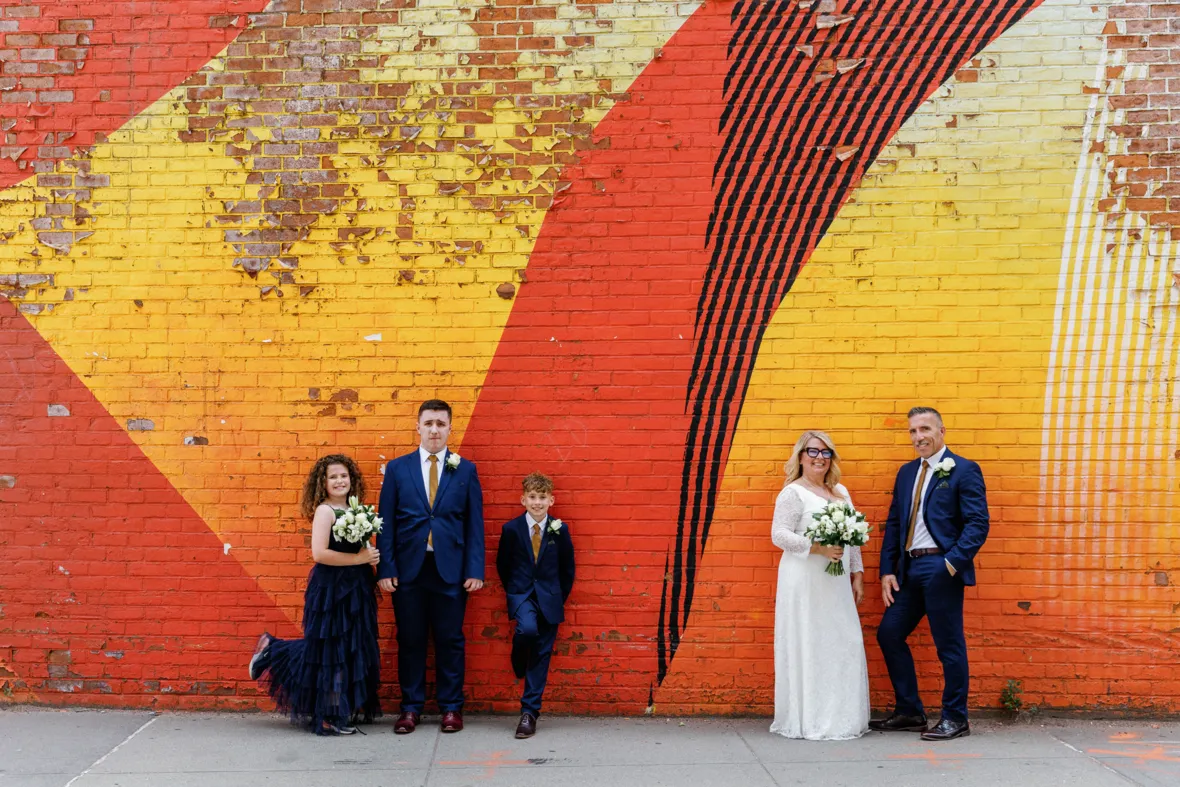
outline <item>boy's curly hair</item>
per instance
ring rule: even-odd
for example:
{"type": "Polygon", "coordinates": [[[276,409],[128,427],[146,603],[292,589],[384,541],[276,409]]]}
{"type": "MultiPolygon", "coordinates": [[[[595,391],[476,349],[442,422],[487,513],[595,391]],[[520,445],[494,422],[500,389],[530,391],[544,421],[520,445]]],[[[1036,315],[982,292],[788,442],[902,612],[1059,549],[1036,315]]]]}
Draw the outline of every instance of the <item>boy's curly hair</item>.
{"type": "Polygon", "coordinates": [[[524,494],[531,492],[535,492],[541,494],[551,495],[554,490],[554,483],[550,477],[538,472],[532,472],[523,479],[522,485],[524,494]]]}
{"type": "Polygon", "coordinates": [[[350,478],[350,487],[349,496],[356,496],[361,502],[365,500],[366,491],[363,475],[352,458],[342,454],[333,454],[320,457],[312,468],[304,484],[301,506],[301,512],[308,521],[312,520],[316,510],[327,498],[326,482],[328,467],[333,464],[340,464],[347,468],[350,478]]]}

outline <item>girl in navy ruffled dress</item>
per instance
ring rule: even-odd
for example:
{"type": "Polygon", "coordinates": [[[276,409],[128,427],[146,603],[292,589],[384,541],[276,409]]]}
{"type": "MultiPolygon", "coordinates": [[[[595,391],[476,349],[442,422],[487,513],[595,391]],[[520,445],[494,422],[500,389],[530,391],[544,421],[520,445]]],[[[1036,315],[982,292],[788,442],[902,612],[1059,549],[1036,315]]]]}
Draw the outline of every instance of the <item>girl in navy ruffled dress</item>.
{"type": "Polygon", "coordinates": [[[355,723],[369,722],[381,714],[377,696],[379,672],[374,566],[379,562],[379,551],[367,542],[351,543],[337,539],[333,531],[337,510],[347,509],[349,495],[365,500],[364,478],[351,458],[337,454],[319,458],[305,482],[301,511],[312,523],[311,551],[314,562],[305,594],[302,640],[279,640],[264,632],[249,666],[251,679],[259,680],[283,712],[289,713],[293,723],[304,724],[319,735],[355,734],[355,723]]]}

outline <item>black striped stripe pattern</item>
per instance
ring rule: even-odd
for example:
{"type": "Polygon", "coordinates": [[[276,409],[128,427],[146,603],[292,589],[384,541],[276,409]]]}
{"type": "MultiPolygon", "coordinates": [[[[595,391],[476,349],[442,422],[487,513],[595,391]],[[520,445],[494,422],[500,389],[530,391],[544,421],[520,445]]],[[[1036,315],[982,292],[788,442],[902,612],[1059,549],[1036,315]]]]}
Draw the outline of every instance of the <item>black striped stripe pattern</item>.
{"type": "Polygon", "coordinates": [[[715,202],[706,236],[711,259],[698,305],[693,365],[685,405],[692,418],[684,452],[676,539],[665,575],[658,636],[658,682],[664,680],[689,618],[697,569],[708,539],[722,473],[763,335],[773,314],[846,199],[885,144],[919,105],[964,63],[1040,3],[1035,0],[844,0],[835,11],[823,0],[738,0],[734,6],[721,128],[722,143],[714,171],[715,202]]]}

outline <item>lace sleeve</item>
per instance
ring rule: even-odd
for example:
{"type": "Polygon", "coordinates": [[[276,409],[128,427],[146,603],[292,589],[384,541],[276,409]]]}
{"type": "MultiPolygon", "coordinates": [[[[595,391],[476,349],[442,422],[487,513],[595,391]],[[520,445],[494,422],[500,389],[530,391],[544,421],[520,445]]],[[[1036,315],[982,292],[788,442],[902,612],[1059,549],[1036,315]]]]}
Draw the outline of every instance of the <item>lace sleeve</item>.
{"type": "MultiPolygon", "coordinates": [[[[861,547],[851,546],[849,549],[849,569],[850,573],[864,572],[863,558],[861,552],[861,547]]],[[[842,484],[837,484],[836,492],[855,508],[848,491],[842,484]]]]}
{"type": "Polygon", "coordinates": [[[808,558],[812,542],[795,529],[801,527],[801,521],[804,509],[802,500],[794,490],[789,486],[778,495],[774,514],[771,534],[773,543],[786,553],[808,558]]]}
{"type": "Polygon", "coordinates": [[[849,569],[850,573],[863,573],[864,569],[863,561],[861,553],[861,547],[855,546],[849,547],[849,569]]]}

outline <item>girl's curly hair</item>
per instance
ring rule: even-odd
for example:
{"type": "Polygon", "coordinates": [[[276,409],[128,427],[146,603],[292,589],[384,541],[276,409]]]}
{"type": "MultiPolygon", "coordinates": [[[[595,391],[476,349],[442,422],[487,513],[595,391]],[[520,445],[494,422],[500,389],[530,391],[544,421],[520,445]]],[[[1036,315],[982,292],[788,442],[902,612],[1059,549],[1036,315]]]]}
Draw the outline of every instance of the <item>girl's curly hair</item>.
{"type": "Polygon", "coordinates": [[[365,501],[366,491],[363,475],[352,458],[342,454],[330,454],[318,459],[305,481],[301,504],[301,512],[308,521],[312,520],[316,510],[328,497],[326,486],[327,473],[330,465],[339,464],[347,468],[350,478],[350,487],[349,496],[355,496],[361,501],[365,501]]]}

